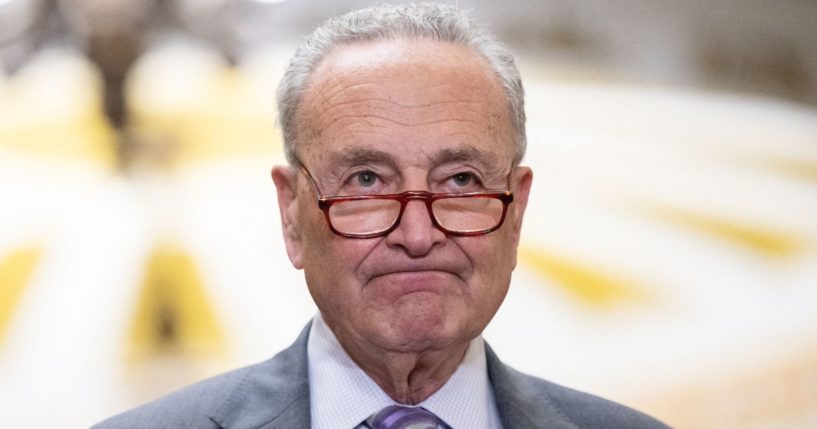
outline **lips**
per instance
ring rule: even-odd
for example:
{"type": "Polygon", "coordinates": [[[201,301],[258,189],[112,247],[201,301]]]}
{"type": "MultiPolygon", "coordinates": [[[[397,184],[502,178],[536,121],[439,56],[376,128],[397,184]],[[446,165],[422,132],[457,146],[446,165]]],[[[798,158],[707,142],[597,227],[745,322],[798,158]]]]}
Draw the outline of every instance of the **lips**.
{"type": "Polygon", "coordinates": [[[408,260],[402,258],[397,260],[393,260],[371,265],[372,269],[368,273],[366,284],[369,289],[389,301],[417,293],[424,292],[439,294],[462,293],[459,287],[464,283],[461,275],[464,271],[461,265],[440,260],[408,260]]]}
{"type": "Polygon", "coordinates": [[[384,303],[393,303],[406,298],[422,299],[425,305],[429,303],[427,299],[438,296],[459,295],[463,293],[462,283],[451,273],[440,271],[412,271],[386,274],[371,279],[364,288],[384,303]]]}
{"type": "Polygon", "coordinates": [[[387,272],[378,275],[371,278],[372,281],[381,280],[389,280],[387,281],[403,284],[429,284],[446,279],[450,279],[457,276],[449,271],[436,269],[434,270],[404,270],[391,272],[387,272]]]}
{"type": "Polygon", "coordinates": [[[402,261],[404,262],[392,263],[373,264],[372,268],[367,274],[370,279],[386,276],[394,276],[397,278],[403,277],[407,279],[417,277],[446,274],[449,275],[459,276],[463,271],[462,267],[455,264],[438,262],[424,261],[402,261]]]}
{"type": "Polygon", "coordinates": [[[469,258],[455,247],[447,247],[433,250],[423,257],[417,258],[411,258],[403,252],[380,248],[370,254],[362,263],[357,270],[363,285],[373,286],[388,295],[401,295],[406,293],[423,291],[438,292],[448,289],[447,293],[453,292],[450,288],[454,285],[462,286],[467,282],[468,276],[472,268],[469,258]]]}

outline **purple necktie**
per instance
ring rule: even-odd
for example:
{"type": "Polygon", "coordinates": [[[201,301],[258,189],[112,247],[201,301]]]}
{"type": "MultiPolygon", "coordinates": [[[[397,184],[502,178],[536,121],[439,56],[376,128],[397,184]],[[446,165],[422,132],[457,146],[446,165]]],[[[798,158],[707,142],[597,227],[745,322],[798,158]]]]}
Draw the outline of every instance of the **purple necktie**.
{"type": "Polygon", "coordinates": [[[383,409],[371,417],[366,423],[373,429],[432,429],[449,428],[439,418],[429,411],[421,407],[409,407],[397,405],[393,405],[383,409]]]}

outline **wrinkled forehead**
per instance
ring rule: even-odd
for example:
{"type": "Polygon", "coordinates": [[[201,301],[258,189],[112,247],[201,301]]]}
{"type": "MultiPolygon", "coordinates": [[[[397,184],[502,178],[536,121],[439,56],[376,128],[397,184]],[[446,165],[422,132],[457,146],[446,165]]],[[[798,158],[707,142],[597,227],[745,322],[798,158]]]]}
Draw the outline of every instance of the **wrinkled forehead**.
{"type": "Polygon", "coordinates": [[[299,157],[307,158],[316,163],[330,163],[351,153],[379,153],[396,159],[433,161],[439,159],[468,156],[511,164],[514,154],[511,117],[500,82],[485,60],[467,47],[428,40],[390,40],[343,46],[331,52],[315,70],[306,89],[298,114],[299,136],[299,157]]]}

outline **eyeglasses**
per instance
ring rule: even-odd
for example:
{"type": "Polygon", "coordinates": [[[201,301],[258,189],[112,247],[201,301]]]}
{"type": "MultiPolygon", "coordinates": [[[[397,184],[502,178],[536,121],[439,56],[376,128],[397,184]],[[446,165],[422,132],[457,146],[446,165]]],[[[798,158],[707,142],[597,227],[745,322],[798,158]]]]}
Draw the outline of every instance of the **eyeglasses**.
{"type": "Polygon", "coordinates": [[[348,238],[373,238],[387,235],[397,227],[408,203],[413,200],[424,201],[434,227],[447,234],[457,236],[476,236],[489,233],[501,227],[504,221],[508,206],[514,199],[511,191],[498,191],[463,193],[434,193],[423,191],[408,191],[397,194],[392,194],[324,197],[312,175],[302,163],[298,162],[300,168],[309,180],[318,196],[318,206],[323,211],[330,230],[337,235],[348,238]]]}

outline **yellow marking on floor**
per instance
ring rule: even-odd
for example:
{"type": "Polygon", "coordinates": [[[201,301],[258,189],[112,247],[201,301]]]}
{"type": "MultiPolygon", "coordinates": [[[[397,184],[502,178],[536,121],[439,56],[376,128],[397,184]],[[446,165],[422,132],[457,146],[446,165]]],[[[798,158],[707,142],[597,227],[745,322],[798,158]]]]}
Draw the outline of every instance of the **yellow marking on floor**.
{"type": "Polygon", "coordinates": [[[0,345],[2,343],[18,304],[41,256],[41,249],[37,247],[25,247],[13,251],[0,261],[0,345]]]}
{"type": "Polygon", "coordinates": [[[599,307],[610,307],[648,300],[649,295],[644,287],[622,275],[604,270],[586,263],[559,256],[541,249],[521,245],[519,252],[520,262],[526,266],[532,268],[536,273],[548,278],[583,303],[599,307]]]}
{"type": "Polygon", "coordinates": [[[160,355],[188,355],[199,356],[220,354],[224,348],[224,339],[215,312],[210,303],[193,258],[188,254],[179,248],[171,245],[159,245],[153,251],[148,260],[143,284],[131,333],[130,356],[137,359],[160,355]]]}
{"type": "Polygon", "coordinates": [[[801,251],[805,244],[802,238],[794,233],[775,230],[769,227],[753,224],[747,221],[740,221],[718,217],[713,215],[667,206],[644,207],[645,213],[656,218],[680,227],[748,249],[768,257],[781,258],[791,257],[801,251]]]}
{"type": "Polygon", "coordinates": [[[817,159],[809,159],[803,158],[801,159],[790,157],[785,158],[781,157],[769,156],[759,157],[752,158],[746,157],[746,162],[761,169],[781,174],[800,179],[817,182],[817,159]]]}
{"type": "Polygon", "coordinates": [[[116,164],[115,134],[105,119],[100,115],[89,115],[82,118],[60,121],[45,122],[16,127],[0,127],[0,147],[18,153],[29,154],[47,159],[70,160],[88,160],[107,168],[113,168],[116,164]]]}

